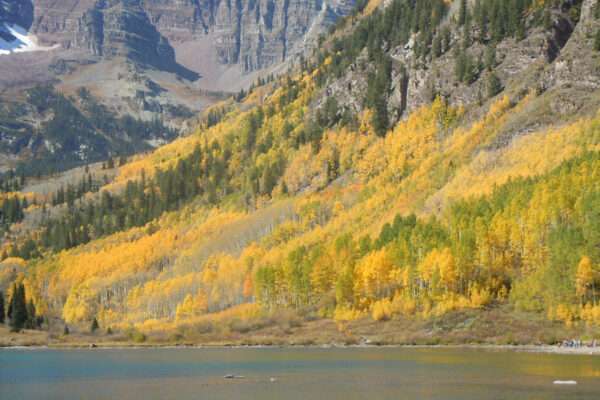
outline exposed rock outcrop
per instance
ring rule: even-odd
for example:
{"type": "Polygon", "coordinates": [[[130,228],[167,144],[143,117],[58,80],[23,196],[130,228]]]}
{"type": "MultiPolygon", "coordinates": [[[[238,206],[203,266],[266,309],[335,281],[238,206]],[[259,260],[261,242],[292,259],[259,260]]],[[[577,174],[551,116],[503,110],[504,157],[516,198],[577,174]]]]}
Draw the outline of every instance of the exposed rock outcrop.
{"type": "MultiPolygon", "coordinates": [[[[32,29],[45,43],[60,43],[63,48],[81,51],[92,56],[123,55],[123,47],[131,47],[137,60],[146,57],[145,62],[150,60],[155,64],[158,50],[167,51],[166,41],[157,36],[157,32],[168,41],[182,43],[192,43],[206,37],[219,64],[231,66],[236,65],[245,73],[267,68],[295,58],[299,54],[314,45],[319,34],[323,33],[339,16],[348,12],[357,0],[177,0],[34,0],[35,18],[32,29]],[[140,49],[144,50],[150,54],[140,55],[140,49]]],[[[200,73],[196,65],[192,63],[185,66],[200,73]]]]}
{"type": "Polygon", "coordinates": [[[165,37],[161,35],[151,23],[146,14],[137,1],[133,0],[97,0],[93,8],[83,13],[82,17],[78,20],[73,43],[73,47],[77,50],[82,50],[92,55],[109,59],[121,57],[138,63],[151,65],[158,69],[175,72],[177,68],[174,51],[165,37]]]}

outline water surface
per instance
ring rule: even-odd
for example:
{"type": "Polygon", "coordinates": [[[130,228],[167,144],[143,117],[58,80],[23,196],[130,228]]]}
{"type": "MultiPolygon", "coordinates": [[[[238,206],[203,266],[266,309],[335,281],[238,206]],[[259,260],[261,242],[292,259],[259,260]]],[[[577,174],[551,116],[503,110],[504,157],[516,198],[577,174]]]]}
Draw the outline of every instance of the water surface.
{"type": "Polygon", "coordinates": [[[528,399],[600,399],[600,360],[599,356],[525,353],[471,349],[425,348],[304,348],[281,349],[272,348],[165,348],[161,349],[71,349],[67,350],[39,349],[0,349],[0,399],[296,399],[528,399]],[[552,385],[553,380],[575,380],[580,384],[571,387],[552,385]],[[225,374],[243,375],[244,379],[222,379],[225,374]]]}

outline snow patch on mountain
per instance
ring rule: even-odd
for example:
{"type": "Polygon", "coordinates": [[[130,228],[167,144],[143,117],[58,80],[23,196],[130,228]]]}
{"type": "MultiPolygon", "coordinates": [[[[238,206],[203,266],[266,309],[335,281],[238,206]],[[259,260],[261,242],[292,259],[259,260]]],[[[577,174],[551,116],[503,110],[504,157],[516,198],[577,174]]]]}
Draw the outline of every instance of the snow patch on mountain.
{"type": "Polygon", "coordinates": [[[28,31],[20,26],[15,24],[2,24],[0,27],[0,55],[7,55],[13,53],[35,51],[47,51],[58,47],[58,44],[51,47],[43,47],[39,46],[34,35],[28,33],[28,31]]]}

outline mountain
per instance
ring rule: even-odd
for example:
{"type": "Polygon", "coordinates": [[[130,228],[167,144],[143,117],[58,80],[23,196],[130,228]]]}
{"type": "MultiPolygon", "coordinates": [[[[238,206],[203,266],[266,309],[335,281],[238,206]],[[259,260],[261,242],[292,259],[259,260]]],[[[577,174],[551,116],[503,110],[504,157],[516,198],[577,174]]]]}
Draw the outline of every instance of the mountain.
{"type": "MultiPolygon", "coordinates": [[[[35,0],[3,0],[0,4],[0,67],[5,73],[0,76],[0,88],[5,89],[2,97],[18,103],[22,112],[13,120],[15,113],[3,110],[2,120],[15,125],[29,124],[45,126],[45,117],[36,112],[28,114],[27,90],[37,84],[44,87],[51,83],[54,89],[69,98],[84,89],[98,102],[114,113],[150,121],[159,117],[170,127],[183,128],[185,118],[214,104],[232,92],[247,88],[260,77],[285,68],[302,54],[316,46],[316,38],[352,7],[353,1],[298,0],[282,2],[267,1],[237,2],[224,1],[62,0],[57,1],[35,0]]],[[[18,130],[5,130],[0,133],[5,141],[28,143],[28,151],[3,152],[3,170],[18,167],[16,160],[31,164],[41,151],[32,147],[29,134],[20,135],[18,130]]],[[[109,151],[109,145],[89,150],[94,157],[80,157],[79,163],[95,161],[110,154],[131,154],[131,145],[109,151]]],[[[74,164],[56,162],[52,169],[61,170],[74,164]]],[[[70,153],[50,157],[57,160],[63,157],[72,158],[70,153]]],[[[85,140],[77,137],[72,141],[83,144],[85,140]]],[[[96,129],[95,135],[101,136],[106,132],[96,129]]],[[[117,142],[124,143],[130,140],[124,136],[117,142]]],[[[37,136],[44,137],[43,129],[37,136]]],[[[151,137],[148,143],[157,143],[151,137]]],[[[75,152],[83,151],[78,145],[75,152]]]]}
{"type": "Polygon", "coordinates": [[[313,55],[300,58],[292,70],[212,107],[192,120],[197,126],[187,135],[117,167],[112,162],[39,180],[7,176],[3,179],[3,236],[0,290],[4,292],[22,282],[40,312],[82,330],[94,319],[121,332],[122,341],[137,337],[158,342],[256,344],[358,342],[362,336],[372,336],[380,343],[552,343],[560,336],[597,335],[600,309],[596,302],[600,256],[600,6],[598,1],[415,0],[361,1],[330,30],[313,55]]]}
{"type": "MultiPolygon", "coordinates": [[[[107,78],[98,75],[98,66],[92,70],[81,68],[90,63],[102,64],[115,59],[130,61],[138,68],[150,68],[171,73],[185,80],[190,87],[221,91],[235,91],[247,86],[258,77],[253,72],[279,68],[315,46],[317,37],[336,21],[337,17],[348,12],[354,4],[353,0],[336,1],[328,0],[295,0],[280,2],[269,0],[244,2],[187,0],[174,2],[170,0],[155,1],[135,0],[65,0],[55,1],[37,0],[24,3],[4,0],[7,15],[20,15],[23,19],[23,28],[45,46],[59,46],[47,60],[50,64],[50,71],[37,70],[46,79],[57,78],[66,83],[81,84],[84,78],[71,76],[75,70],[84,69],[81,73],[90,84],[107,78]]],[[[14,85],[22,80],[13,78],[1,80],[3,85],[14,85]]],[[[31,77],[31,72],[12,69],[12,73],[18,76],[22,71],[25,77],[31,77]]]]}

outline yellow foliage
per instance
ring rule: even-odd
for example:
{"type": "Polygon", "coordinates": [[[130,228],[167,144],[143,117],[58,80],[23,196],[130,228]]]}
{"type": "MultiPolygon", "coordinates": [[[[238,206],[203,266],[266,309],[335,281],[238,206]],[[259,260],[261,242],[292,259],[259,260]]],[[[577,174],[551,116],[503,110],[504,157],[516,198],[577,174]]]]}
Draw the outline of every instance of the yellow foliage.
{"type": "Polygon", "coordinates": [[[578,296],[583,297],[587,294],[588,286],[592,284],[594,280],[594,273],[591,259],[584,255],[578,265],[578,269],[576,279],[576,291],[578,296]]]}
{"type": "Polygon", "coordinates": [[[392,313],[398,313],[405,316],[412,315],[416,312],[417,308],[417,303],[415,299],[411,297],[407,291],[403,293],[396,293],[394,297],[391,305],[391,309],[392,313]]]}
{"type": "Polygon", "coordinates": [[[600,326],[600,305],[592,305],[591,303],[587,303],[581,310],[580,315],[582,320],[586,321],[587,325],[591,325],[600,326]]]}
{"type": "Polygon", "coordinates": [[[372,316],[375,321],[380,321],[390,319],[392,315],[392,306],[391,302],[388,297],[377,301],[373,304],[372,312],[372,316]]]}
{"type": "Polygon", "coordinates": [[[207,297],[205,292],[201,288],[195,296],[188,294],[184,300],[183,303],[179,303],[176,308],[175,320],[178,321],[188,318],[192,318],[197,316],[204,312],[207,306],[207,297]]]}
{"type": "Polygon", "coordinates": [[[355,292],[368,301],[374,300],[384,296],[390,296],[391,294],[394,275],[392,269],[393,265],[385,250],[380,250],[366,256],[360,264],[355,268],[355,292]]]}

